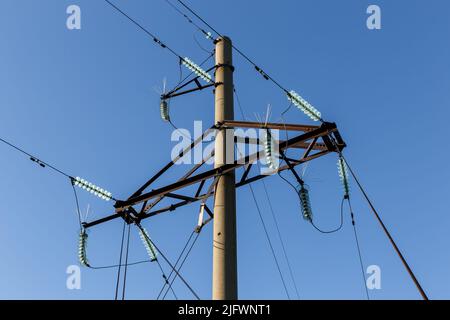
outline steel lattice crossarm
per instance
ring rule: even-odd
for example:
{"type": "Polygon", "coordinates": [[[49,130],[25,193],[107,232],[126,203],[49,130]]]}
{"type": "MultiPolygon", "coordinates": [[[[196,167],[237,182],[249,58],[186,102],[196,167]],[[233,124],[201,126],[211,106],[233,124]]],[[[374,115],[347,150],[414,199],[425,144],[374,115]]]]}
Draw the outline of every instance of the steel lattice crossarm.
{"type": "MultiPolygon", "coordinates": [[[[203,192],[204,185],[211,181],[210,189],[219,176],[242,167],[245,168],[244,173],[236,182],[236,187],[240,187],[269,176],[264,174],[250,175],[254,163],[263,157],[263,153],[259,151],[236,160],[232,163],[223,165],[194,175],[200,168],[204,166],[207,160],[214,156],[214,150],[198,164],[194,165],[190,170],[177,181],[171,184],[147,191],[151,185],[155,182],[179,160],[207,137],[213,129],[240,128],[246,128],[284,130],[297,133],[297,135],[287,140],[279,142],[279,152],[284,154],[290,149],[304,149],[302,156],[297,159],[289,159],[289,164],[278,167],[275,173],[284,171],[301,164],[323,156],[329,153],[341,151],[346,145],[341,136],[335,123],[324,122],[320,126],[274,123],[261,124],[257,122],[235,121],[225,121],[213,126],[196,139],[176,157],[166,165],[126,200],[118,200],[115,204],[115,213],[94,221],[84,223],[84,227],[88,228],[118,218],[123,218],[129,223],[134,223],[161,213],[175,210],[180,207],[202,200],[213,195],[214,191],[203,192]],[[198,185],[194,194],[186,195],[175,193],[194,185],[198,185]],[[178,200],[167,206],[156,209],[156,206],[164,199],[178,200]],[[135,209],[139,204],[141,209],[135,209]]],[[[235,136],[235,143],[260,144],[259,139],[235,136]]],[[[212,211],[205,205],[205,209],[212,219],[212,211]]]]}

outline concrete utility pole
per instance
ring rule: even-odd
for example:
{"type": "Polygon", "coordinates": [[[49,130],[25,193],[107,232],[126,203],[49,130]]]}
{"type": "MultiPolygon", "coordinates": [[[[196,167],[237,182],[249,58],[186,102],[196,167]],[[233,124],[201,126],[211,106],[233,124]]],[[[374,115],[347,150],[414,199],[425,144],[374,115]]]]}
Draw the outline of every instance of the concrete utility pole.
{"type": "MultiPolygon", "coordinates": [[[[214,204],[213,235],[213,268],[212,299],[217,300],[234,300],[238,299],[237,280],[236,211],[235,175],[234,170],[220,176],[216,188],[214,204]]],[[[217,85],[215,92],[215,123],[234,119],[233,84],[232,45],[231,41],[228,37],[218,38],[216,45],[216,73],[215,77],[217,85]]],[[[222,166],[234,158],[234,138],[231,130],[220,129],[217,133],[215,141],[215,168],[222,166]]]]}

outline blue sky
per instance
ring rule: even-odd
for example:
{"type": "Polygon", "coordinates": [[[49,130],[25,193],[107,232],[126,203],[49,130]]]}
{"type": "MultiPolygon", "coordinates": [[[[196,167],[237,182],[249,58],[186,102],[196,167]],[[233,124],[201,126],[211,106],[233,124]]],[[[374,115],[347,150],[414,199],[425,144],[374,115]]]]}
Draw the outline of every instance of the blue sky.
{"type": "MultiPolygon", "coordinates": [[[[430,298],[448,300],[450,282],[448,244],[450,219],[447,207],[450,174],[445,130],[450,100],[450,45],[448,41],[450,4],[445,0],[425,1],[349,1],[228,1],[229,10],[219,14],[222,6],[219,1],[188,1],[188,3],[286,87],[302,94],[320,110],[326,120],[335,121],[348,145],[345,152],[430,298]],[[371,4],[380,5],[382,12],[382,30],[372,32],[366,28],[366,8],[371,4]]],[[[0,136],[75,176],[81,176],[110,190],[118,198],[125,198],[170,160],[172,128],[159,119],[159,97],[153,90],[166,76],[171,87],[179,80],[179,62],[101,0],[39,1],[3,0],[0,5],[0,136]],[[82,30],[71,31],[66,28],[66,7],[71,4],[80,5],[82,12],[82,30]]],[[[66,289],[66,267],[77,263],[78,227],[72,190],[68,181],[46,169],[42,169],[4,145],[0,145],[0,197],[2,201],[0,231],[0,299],[113,299],[116,270],[82,270],[82,290],[66,289]]],[[[365,299],[352,229],[347,214],[343,231],[332,235],[319,234],[301,218],[297,198],[288,185],[275,176],[266,180],[302,299],[365,299]]],[[[238,191],[238,228],[239,296],[243,299],[282,299],[286,298],[248,187],[238,191]]],[[[353,186],[353,201],[365,265],[380,265],[382,273],[382,289],[369,291],[372,299],[420,299],[419,295],[357,189],[353,186]]],[[[206,55],[193,38],[209,51],[212,46],[162,0],[142,1],[113,1],[182,55],[201,62],[206,55]]],[[[342,191],[336,169],[336,155],[331,155],[310,163],[305,179],[310,186],[316,224],[330,229],[338,223],[342,191]]],[[[273,121],[287,106],[286,97],[269,82],[265,81],[240,57],[235,55],[235,84],[247,117],[255,121],[254,113],[264,113],[269,102],[273,107],[273,121]]],[[[150,234],[169,257],[174,261],[197,220],[198,204],[144,221],[150,234]]],[[[211,228],[210,224],[202,233],[182,273],[203,299],[211,296],[211,228]]],[[[122,223],[117,220],[89,230],[88,256],[93,265],[117,264],[122,223]]],[[[193,120],[202,120],[205,127],[213,123],[213,97],[210,90],[178,99],[172,103],[172,119],[177,126],[192,130],[193,120]]],[[[128,268],[127,299],[155,299],[162,283],[161,275],[155,263],[128,268]]],[[[286,278],[288,273],[261,184],[257,182],[254,187],[286,278]]],[[[93,219],[112,213],[113,205],[79,192],[83,212],[90,203],[93,219]]],[[[137,233],[133,228],[129,261],[145,259],[146,254],[137,233]]],[[[286,118],[293,123],[311,123],[304,115],[293,108],[286,118]]],[[[161,185],[179,177],[187,167],[179,167],[161,180],[161,185]]],[[[174,288],[181,298],[193,298],[181,283],[177,282],[174,288]]]]}

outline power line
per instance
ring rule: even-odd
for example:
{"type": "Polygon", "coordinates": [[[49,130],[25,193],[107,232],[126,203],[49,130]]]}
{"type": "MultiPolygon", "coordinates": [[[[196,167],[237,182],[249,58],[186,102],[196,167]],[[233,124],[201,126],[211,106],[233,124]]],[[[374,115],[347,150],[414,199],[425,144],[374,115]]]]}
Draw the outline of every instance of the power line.
{"type": "Polygon", "coordinates": [[[1,138],[0,137],[0,141],[23,154],[27,155],[30,159],[32,161],[38,164],[43,168],[47,167],[60,174],[66,177],[66,178],[73,179],[73,177],[61,170],[52,165],[51,165],[47,162],[43,161],[37,157],[29,153],[17,146],[1,138]]]}
{"type": "MultiPolygon", "coordinates": [[[[194,246],[196,242],[199,237],[200,233],[197,233],[196,237],[195,237],[193,242],[192,243],[185,256],[177,270],[179,272],[183,266],[187,259],[194,246]]],[[[177,278],[177,274],[175,274],[175,275],[171,282],[170,281],[170,285],[172,285],[176,279],[177,278]]],[[[168,292],[168,288],[162,298],[164,300],[168,292]]]]}
{"type": "MultiPolygon", "coordinates": [[[[282,90],[284,93],[289,94],[289,91],[284,87],[276,80],[271,76],[268,74],[261,68],[247,55],[233,44],[232,45],[233,49],[237,52],[255,68],[257,72],[258,72],[267,80],[269,80],[282,90]]],[[[216,33],[219,37],[223,37],[223,35],[214,28],[204,19],[192,9],[182,1],[181,0],[177,0],[178,2],[198,19],[203,23],[209,28],[216,33]]]]}
{"type": "MultiPolygon", "coordinates": [[[[357,182],[366,199],[368,202],[377,218],[401,259],[414,281],[419,290],[424,298],[427,299],[425,294],[417,280],[399,250],[388,231],[384,225],[369,199],[359,183],[357,182]]],[[[234,49],[251,64],[252,64],[255,68],[265,79],[270,80],[283,91],[289,95],[289,91],[281,85],[274,78],[270,76],[264,71],[250,58],[239,49],[235,46],[233,46],[234,49]]],[[[104,0],[125,16],[131,21],[135,24],[141,29],[148,34],[153,37],[154,41],[161,45],[164,48],[168,48],[168,50],[181,59],[184,59],[170,48],[165,45],[157,38],[150,32],[110,2],[110,1],[104,0]]],[[[193,14],[212,30],[220,36],[223,36],[202,18],[190,8],[181,0],[177,0],[180,4],[184,6],[187,10],[193,14]]],[[[256,202],[256,199],[252,189],[253,196],[256,202]]],[[[352,174],[356,181],[356,178],[352,171],[352,174]]],[[[340,229],[343,226],[341,225],[336,231],[340,229]]],[[[342,216],[342,209],[341,214],[342,216]]]]}
{"type": "Polygon", "coordinates": [[[128,224],[128,231],[125,257],[125,261],[124,274],[122,292],[122,300],[125,300],[126,284],[127,278],[128,260],[129,252],[130,236],[131,230],[131,226],[132,225],[128,224]]]}
{"type": "MultiPolygon", "coordinates": [[[[313,227],[319,232],[324,234],[328,234],[335,233],[341,230],[343,226],[343,210],[344,198],[341,203],[340,210],[340,222],[339,226],[334,229],[330,230],[323,230],[316,225],[312,220],[310,222],[313,227]]],[[[282,176],[280,172],[278,172],[278,176],[282,179],[292,187],[299,198],[300,198],[300,193],[294,185],[288,180],[282,176]]]]}
{"type": "Polygon", "coordinates": [[[358,236],[353,210],[351,204],[350,197],[347,197],[347,201],[349,206],[351,218],[354,234],[356,244],[359,258],[360,266],[362,275],[363,283],[365,290],[367,300],[370,300],[370,298],[367,286],[366,281],[364,266],[358,236]]]}
{"type": "MultiPolygon", "coordinates": [[[[192,288],[189,284],[181,275],[176,269],[174,266],[166,257],[158,247],[153,240],[149,239],[147,234],[145,233],[147,232],[142,232],[142,233],[146,239],[152,243],[155,248],[160,254],[166,262],[177,275],[183,282],[186,286],[197,299],[200,300],[199,296],[197,294],[192,288]]],[[[137,221],[136,225],[139,229],[143,230],[142,226],[137,221]]]]}
{"type": "Polygon", "coordinates": [[[195,35],[194,33],[193,35],[193,39],[195,43],[196,43],[199,48],[205,52],[209,53],[209,50],[208,50],[202,46],[195,35]]]}
{"type": "Polygon", "coordinates": [[[214,40],[211,33],[206,31],[198,25],[187,15],[183,12],[170,1],[169,0],[165,0],[165,2],[171,6],[175,11],[181,15],[191,24],[199,31],[208,39],[214,42],[214,40]]]}
{"type": "MultiPolygon", "coordinates": [[[[311,220],[311,223],[316,230],[324,234],[334,233],[340,230],[343,226],[343,206],[346,199],[348,200],[351,216],[353,229],[357,248],[362,275],[364,288],[366,293],[367,299],[370,300],[368,290],[366,283],[364,267],[364,263],[363,265],[361,250],[358,237],[353,213],[349,197],[344,197],[341,202],[340,210],[340,214],[341,220],[339,227],[333,230],[329,231],[325,231],[318,228],[311,220]]],[[[279,174],[279,176],[289,184],[296,192],[299,195],[298,191],[292,183],[279,174]]]]}
{"type": "Polygon", "coordinates": [[[340,209],[340,222],[339,226],[334,229],[330,230],[323,230],[320,228],[311,220],[311,223],[314,228],[321,233],[326,234],[330,234],[335,233],[341,230],[343,226],[343,210],[344,200],[346,199],[342,199],[340,209]]]}
{"type": "Polygon", "coordinates": [[[281,234],[276,216],[268,193],[266,185],[264,180],[262,180],[262,182],[269,206],[276,228],[280,241],[282,248],[283,253],[288,267],[291,279],[293,282],[295,291],[296,291],[297,298],[300,299],[300,297],[296,282],[293,273],[291,266],[285,247],[283,239],[281,235],[281,234]]]}
{"type": "MultiPolygon", "coordinates": [[[[152,37],[154,41],[164,48],[166,48],[173,54],[183,60],[185,60],[173,50],[164,44],[149,31],[108,0],[104,0],[110,5],[140,28],[142,30],[152,37]]],[[[258,204],[252,187],[250,186],[251,191],[261,219],[268,240],[283,282],[288,298],[290,298],[285,282],[272,245],[258,204]]],[[[126,282],[128,262],[128,258],[130,237],[130,225],[128,225],[128,233],[126,249],[126,257],[123,283],[122,300],[125,298],[126,282]]],[[[288,91],[278,84],[274,79],[269,76],[261,69],[249,58],[238,49],[235,47],[233,48],[252,64],[253,64],[256,69],[265,77],[273,82],[286,92],[288,91]]],[[[57,169],[56,168],[45,163],[36,158],[30,156],[31,160],[37,163],[42,167],[47,166],[65,176],[73,181],[72,177],[57,169]]],[[[170,262],[165,257],[158,248],[156,248],[161,254],[166,261],[172,268],[172,272],[175,271],[177,276],[179,276],[188,287],[193,291],[170,262]]],[[[118,280],[119,280],[122,263],[122,255],[125,227],[125,223],[122,238],[122,242],[120,259],[119,264],[118,280]]],[[[81,217],[79,208],[78,199],[75,189],[74,189],[79,219],[81,225],[81,217]]],[[[168,280],[158,260],[157,261],[159,266],[163,274],[164,279],[168,282],[168,280]]],[[[176,298],[176,295],[169,283],[169,289],[171,289],[176,298]]],[[[280,235],[280,240],[282,241],[277,222],[276,222],[279,235],[280,235]]],[[[116,300],[117,298],[118,284],[117,282],[116,291],[116,300]]],[[[292,277],[292,271],[289,265],[289,267],[292,277]]],[[[178,0],[178,1],[184,5],[182,1],[178,0]]],[[[183,261],[186,261],[187,255],[183,261]]],[[[19,149],[18,150],[25,153],[25,152],[19,149]]],[[[198,298],[194,291],[193,293],[198,298]]],[[[342,215],[342,209],[341,211],[341,217],[342,215]]],[[[284,243],[283,245],[283,251],[284,249],[284,243]]],[[[207,23],[203,20],[204,23],[207,23]]],[[[272,213],[273,215],[273,208],[272,213]]]]}
{"type": "Polygon", "coordinates": [[[73,183],[71,183],[73,189],[76,205],[78,220],[79,220],[80,230],[82,230],[83,229],[81,215],[79,203],[77,193],[75,187],[73,183]]]}
{"type": "Polygon", "coordinates": [[[123,226],[121,243],[120,250],[119,263],[119,267],[117,275],[116,285],[115,292],[115,300],[119,299],[118,298],[118,294],[120,278],[121,268],[122,264],[123,248],[125,234],[125,230],[126,224],[125,219],[123,222],[123,226]]]}
{"type": "MultiPolygon", "coordinates": [[[[192,250],[198,239],[202,229],[200,228],[197,232],[196,229],[192,231],[184,247],[176,261],[175,266],[176,267],[187,247],[194,233],[198,233],[197,234],[186,253],[186,254],[181,262],[180,267],[179,265],[178,270],[172,269],[169,275],[169,279],[174,271],[178,271],[170,282],[170,286],[173,284],[177,277],[179,272],[183,266],[190,254],[192,250]]],[[[220,177],[216,177],[208,189],[204,196],[202,203],[206,202],[207,198],[216,190],[212,191],[217,187],[217,183],[220,177]]],[[[160,291],[157,298],[158,299],[164,290],[165,284],[160,291]]],[[[162,300],[164,300],[169,290],[168,288],[163,295],[162,300]]]]}
{"type": "MultiPolygon", "coordinates": [[[[47,162],[42,160],[38,157],[28,152],[16,145],[0,137],[0,142],[1,142],[22,154],[26,155],[33,162],[37,164],[42,168],[49,168],[58,174],[64,177],[69,179],[73,190],[76,207],[77,217],[79,225],[81,230],[83,229],[82,222],[81,213],[79,203],[78,195],[75,188],[74,182],[75,178],[70,175],[62,170],[53,165],[52,165],[47,162]]],[[[115,198],[111,197],[111,199],[116,200],[115,198]]]]}
{"type": "MultiPolygon", "coordinates": [[[[97,267],[93,266],[89,266],[89,269],[97,270],[106,269],[111,269],[116,268],[123,267],[126,265],[124,264],[116,264],[114,265],[99,266],[97,267]]],[[[131,262],[127,264],[128,267],[152,262],[151,260],[147,259],[148,260],[144,260],[133,262],[131,262]]]]}
{"type": "MultiPolygon", "coordinates": [[[[73,190],[74,198],[76,206],[77,219],[80,226],[80,230],[84,229],[83,228],[80,208],[78,194],[75,187],[73,182],[74,178],[62,170],[50,164],[46,161],[41,160],[40,158],[28,152],[16,145],[0,137],[0,142],[29,157],[31,161],[32,161],[38,164],[43,168],[49,168],[55,172],[69,179],[73,190]]],[[[105,269],[119,268],[118,277],[120,277],[120,268],[126,266],[120,262],[118,263],[120,264],[103,266],[96,267],[91,265],[87,266],[90,269],[96,270],[105,269]]],[[[143,260],[135,262],[131,263],[128,263],[127,266],[131,266],[150,262],[152,261],[148,260],[143,260]]],[[[116,287],[116,300],[118,293],[118,284],[116,287]]]]}
{"type": "MultiPolygon", "coordinates": [[[[423,297],[425,299],[427,299],[425,292],[423,290],[399,250],[375,209],[367,196],[358,181],[358,185],[360,188],[385,232],[411,276],[423,297]]],[[[255,67],[255,68],[266,80],[270,80],[290,97],[292,97],[289,91],[285,88],[277,81],[258,66],[249,56],[245,54],[239,49],[233,45],[234,50],[235,50],[245,59],[251,64],[255,67]]],[[[134,23],[145,32],[151,36],[152,36],[155,42],[159,43],[163,47],[167,47],[158,40],[154,35],[144,28],[138,23],[123,12],[109,1],[105,0],[108,3],[134,23]]],[[[194,11],[181,0],[177,0],[179,3],[203,23],[216,33],[217,35],[222,36],[222,35],[194,11]]],[[[182,59],[176,52],[169,48],[168,48],[172,53],[182,59]]],[[[177,11],[190,21],[192,20],[178,10],[177,11]]],[[[252,189],[253,196],[256,201],[255,196],[252,189]]],[[[341,217],[342,215],[342,204],[341,206],[341,217]]],[[[356,180],[353,171],[352,174],[356,180]]],[[[338,231],[342,225],[337,229],[338,231]]],[[[318,120],[322,120],[321,118],[318,120]]]]}
{"type": "MultiPolygon", "coordinates": [[[[72,185],[73,186],[78,184],[80,178],[75,178],[62,170],[46,162],[17,146],[9,142],[4,139],[0,138],[0,142],[1,142],[8,146],[25,155],[29,157],[30,160],[38,165],[43,168],[49,168],[55,172],[69,179],[72,185]]],[[[101,191],[104,193],[100,194],[98,193],[100,189],[96,186],[89,184],[86,190],[100,197],[105,196],[105,190],[101,191]]],[[[76,197],[78,216],[81,221],[81,214],[79,209],[78,200],[76,193],[75,194],[75,199],[76,197]]],[[[117,199],[108,194],[108,200],[112,200],[117,201],[117,199]]],[[[83,188],[87,186],[87,181],[82,182],[85,183],[83,188]]],[[[102,198],[105,199],[107,198],[102,198]]]]}
{"type": "Polygon", "coordinates": [[[147,28],[144,27],[134,19],[110,1],[108,0],[103,0],[107,3],[118,12],[121,14],[134,24],[139,28],[145,33],[151,37],[152,37],[154,42],[160,46],[165,49],[168,49],[172,54],[181,59],[183,59],[181,55],[180,55],[174,50],[161,41],[158,37],[147,28]]]}
{"type": "Polygon", "coordinates": [[[371,201],[356,175],[349,164],[345,157],[340,153],[345,162],[351,174],[354,179],[372,211],[383,230],[403,264],[422,297],[424,300],[428,300],[428,297],[422,287],[403,255],[391,235],[371,201]]]}
{"type": "Polygon", "coordinates": [[[165,284],[167,284],[169,287],[169,289],[172,293],[176,300],[178,300],[178,298],[172,286],[169,282],[167,277],[158,259],[154,260],[156,261],[162,273],[162,276],[164,280],[165,284]]]}
{"type": "MultiPolygon", "coordinates": [[[[194,235],[194,230],[190,235],[183,248],[179,255],[179,256],[176,261],[174,266],[176,267],[178,264],[187,247],[191,240],[193,235],[194,235]]],[[[168,283],[164,283],[164,284],[159,293],[157,297],[157,301],[158,300],[165,288],[167,284],[168,283]]],[[[175,270],[171,270],[168,277],[170,279],[174,271],[175,270]]]]}
{"type": "MultiPolygon", "coordinates": [[[[281,270],[278,260],[273,247],[262,215],[251,184],[248,185],[251,191],[257,210],[268,242],[276,265],[283,285],[287,295],[289,299],[291,299],[283,276],[281,270]]],[[[289,261],[285,250],[284,245],[273,210],[273,209],[264,184],[265,192],[266,190],[267,199],[269,202],[272,212],[273,219],[275,220],[276,227],[278,231],[279,239],[280,239],[285,256],[290,272],[292,280],[293,281],[297,296],[299,298],[298,290],[292,272],[289,261]]],[[[241,114],[244,120],[246,119],[244,112],[235,87],[234,86],[233,90],[236,97],[241,114]]],[[[242,157],[242,154],[238,148],[238,151],[242,157]]]]}
{"type": "MultiPolygon", "coordinates": [[[[291,101],[309,117],[313,120],[316,121],[324,122],[320,112],[315,108],[308,102],[293,90],[289,91],[276,80],[268,74],[260,67],[246,54],[236,46],[232,43],[231,45],[233,49],[243,57],[246,61],[250,63],[261,76],[266,80],[270,81],[287,95],[287,98],[291,101]]],[[[201,21],[218,35],[218,36],[223,38],[223,35],[215,29],[204,19],[182,1],[181,0],[177,0],[178,2],[201,21]]]]}
{"type": "Polygon", "coordinates": [[[266,225],[262,216],[261,210],[260,209],[253,189],[250,183],[249,185],[254,202],[257,209],[258,214],[264,230],[270,249],[275,261],[278,272],[282,281],[283,286],[287,296],[290,301],[290,296],[282,273],[281,270],[278,260],[276,256],[274,248],[270,239],[266,225]]]}
{"type": "MultiPolygon", "coordinates": [[[[176,267],[191,240],[194,233],[198,233],[197,234],[186,253],[177,271],[176,269],[172,269],[169,275],[169,280],[173,272],[176,272],[173,278],[170,282],[170,286],[173,284],[177,277],[179,272],[183,266],[190,254],[193,248],[199,237],[202,227],[197,232],[196,229],[192,231],[176,262],[174,266],[176,267]]],[[[217,187],[217,183],[220,177],[216,177],[208,189],[204,196],[202,203],[206,202],[207,198],[216,190],[212,191],[217,187]]],[[[158,300],[165,288],[166,284],[164,284],[159,293],[157,298],[158,300]]],[[[164,300],[169,290],[167,288],[162,298],[164,300]]]]}
{"type": "Polygon", "coordinates": [[[220,37],[222,37],[222,35],[215,29],[209,24],[201,17],[188,6],[182,1],[178,0],[177,1],[184,7],[201,21],[209,28],[213,31],[220,37]]]}
{"type": "Polygon", "coordinates": [[[242,116],[245,121],[246,117],[243,110],[239,96],[235,88],[233,88],[234,93],[236,97],[237,103],[238,101],[238,106],[240,110],[242,116]]]}

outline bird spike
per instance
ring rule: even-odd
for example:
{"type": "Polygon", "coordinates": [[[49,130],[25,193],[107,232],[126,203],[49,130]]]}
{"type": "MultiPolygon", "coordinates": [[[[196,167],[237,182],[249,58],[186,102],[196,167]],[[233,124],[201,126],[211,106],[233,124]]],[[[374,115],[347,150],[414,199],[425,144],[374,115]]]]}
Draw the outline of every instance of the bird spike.
{"type": "Polygon", "coordinates": [[[311,207],[309,193],[308,189],[304,186],[302,184],[299,194],[301,205],[302,214],[304,219],[308,221],[312,222],[313,216],[313,215],[311,207]]]}
{"type": "Polygon", "coordinates": [[[321,119],[321,113],[307,101],[297,93],[294,90],[290,90],[292,91],[287,92],[287,96],[289,101],[290,101],[295,105],[309,117],[314,121],[320,121],[321,119]]]}
{"type": "Polygon", "coordinates": [[[145,247],[150,258],[150,262],[151,260],[152,262],[157,260],[157,253],[156,249],[151,241],[150,237],[149,237],[148,233],[145,228],[139,226],[139,233],[142,241],[145,247]]]}
{"type": "Polygon", "coordinates": [[[87,247],[87,243],[88,235],[84,229],[81,232],[80,230],[79,241],[79,248],[78,255],[79,261],[83,266],[90,267],[89,263],[87,259],[87,255],[86,251],[87,247]]]}
{"type": "Polygon", "coordinates": [[[339,157],[337,165],[340,178],[342,184],[344,189],[345,197],[348,198],[350,194],[350,189],[349,180],[348,169],[344,159],[341,157],[339,157]]]}

